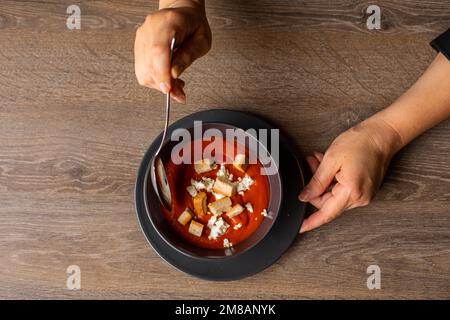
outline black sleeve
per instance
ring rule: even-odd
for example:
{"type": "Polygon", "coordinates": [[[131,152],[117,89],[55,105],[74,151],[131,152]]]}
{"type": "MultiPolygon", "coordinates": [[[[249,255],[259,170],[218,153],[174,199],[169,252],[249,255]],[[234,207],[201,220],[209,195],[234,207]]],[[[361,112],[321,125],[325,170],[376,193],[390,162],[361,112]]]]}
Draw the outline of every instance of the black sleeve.
{"type": "Polygon", "coordinates": [[[448,29],[448,30],[439,36],[430,43],[430,44],[435,50],[440,52],[444,55],[450,60],[450,29],[448,29]]]}

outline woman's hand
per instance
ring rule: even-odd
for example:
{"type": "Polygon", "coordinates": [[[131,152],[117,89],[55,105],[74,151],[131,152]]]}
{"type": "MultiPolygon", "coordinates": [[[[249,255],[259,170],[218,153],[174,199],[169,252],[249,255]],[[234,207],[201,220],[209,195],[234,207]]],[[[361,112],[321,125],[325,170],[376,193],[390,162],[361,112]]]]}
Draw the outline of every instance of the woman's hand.
{"type": "Polygon", "coordinates": [[[186,68],[190,66],[194,61],[207,53],[211,46],[211,31],[206,16],[203,0],[180,0],[176,1],[160,0],[160,10],[149,15],[142,26],[137,29],[135,41],[135,71],[138,83],[143,86],[156,89],[164,93],[171,92],[173,98],[180,103],[185,103],[186,97],[183,88],[185,83],[178,78],[186,68]],[[170,44],[174,34],[176,39],[176,47],[171,64],[170,59],[170,44]]]}
{"type": "Polygon", "coordinates": [[[319,210],[304,221],[300,232],[307,232],[331,221],[339,216],[346,210],[367,205],[373,198],[383,179],[392,156],[399,150],[402,144],[400,136],[394,129],[380,118],[374,116],[343,133],[335,139],[325,154],[317,153],[312,156],[307,157],[307,161],[313,173],[313,177],[298,197],[301,201],[309,202],[319,210]]]}

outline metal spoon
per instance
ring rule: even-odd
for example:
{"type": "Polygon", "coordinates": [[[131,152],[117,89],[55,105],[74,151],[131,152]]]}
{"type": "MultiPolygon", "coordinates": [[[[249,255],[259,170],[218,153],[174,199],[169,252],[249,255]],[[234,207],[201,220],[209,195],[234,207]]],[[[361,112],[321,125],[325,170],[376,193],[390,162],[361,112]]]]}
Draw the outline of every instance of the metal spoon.
{"type": "MultiPolygon", "coordinates": [[[[157,150],[152,159],[151,166],[151,182],[160,202],[162,203],[167,210],[171,211],[172,205],[172,200],[170,188],[167,177],[163,162],[159,156],[159,154],[165,141],[166,137],[167,130],[169,122],[170,108],[170,92],[166,94],[166,112],[164,129],[162,137],[161,142],[157,150]]],[[[172,61],[173,52],[175,44],[175,35],[172,39],[170,47],[170,61],[172,61]]]]}

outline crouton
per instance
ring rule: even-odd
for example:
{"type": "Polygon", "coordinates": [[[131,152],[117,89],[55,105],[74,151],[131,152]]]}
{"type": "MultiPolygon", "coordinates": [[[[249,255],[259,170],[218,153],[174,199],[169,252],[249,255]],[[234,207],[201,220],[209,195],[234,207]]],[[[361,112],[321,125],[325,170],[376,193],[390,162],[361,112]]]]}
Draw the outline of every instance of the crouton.
{"type": "Polygon", "coordinates": [[[193,215],[190,209],[188,208],[186,208],[180,215],[177,220],[180,224],[185,225],[192,219],[193,215]]]}
{"type": "Polygon", "coordinates": [[[209,210],[215,215],[216,215],[220,214],[229,210],[232,204],[231,199],[228,197],[224,197],[224,198],[217,200],[213,202],[208,205],[209,210]]]}
{"type": "Polygon", "coordinates": [[[203,229],[204,225],[194,220],[192,220],[189,227],[189,233],[190,233],[195,236],[200,237],[202,234],[203,229]]]}
{"type": "Polygon", "coordinates": [[[194,168],[197,173],[200,174],[208,172],[216,168],[216,164],[212,161],[209,159],[203,159],[194,163],[194,168]]]}
{"type": "Polygon", "coordinates": [[[226,212],[226,215],[230,218],[232,218],[238,215],[244,211],[244,206],[243,208],[240,204],[236,204],[226,212]]]}
{"type": "Polygon", "coordinates": [[[196,215],[200,216],[204,216],[207,212],[207,194],[204,192],[199,192],[194,198],[193,196],[193,201],[194,211],[196,215]]]}
{"type": "Polygon", "coordinates": [[[217,177],[214,183],[213,187],[213,191],[219,194],[230,197],[236,193],[236,187],[234,183],[223,177],[217,177]]]}

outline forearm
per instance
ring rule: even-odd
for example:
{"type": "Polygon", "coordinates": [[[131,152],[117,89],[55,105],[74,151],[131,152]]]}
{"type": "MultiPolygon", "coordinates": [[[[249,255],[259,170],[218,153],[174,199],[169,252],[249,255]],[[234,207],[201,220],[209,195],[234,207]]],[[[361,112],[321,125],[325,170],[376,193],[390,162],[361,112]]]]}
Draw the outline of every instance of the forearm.
{"type": "Polygon", "coordinates": [[[439,54],[425,72],[411,88],[389,107],[374,115],[372,118],[383,122],[396,131],[399,141],[393,142],[393,152],[397,151],[423,132],[450,116],[450,61],[441,54],[439,54]]]}
{"type": "Polygon", "coordinates": [[[159,7],[160,9],[167,8],[185,6],[191,7],[193,6],[197,6],[204,7],[205,0],[160,0],[159,3],[159,7]]]}

